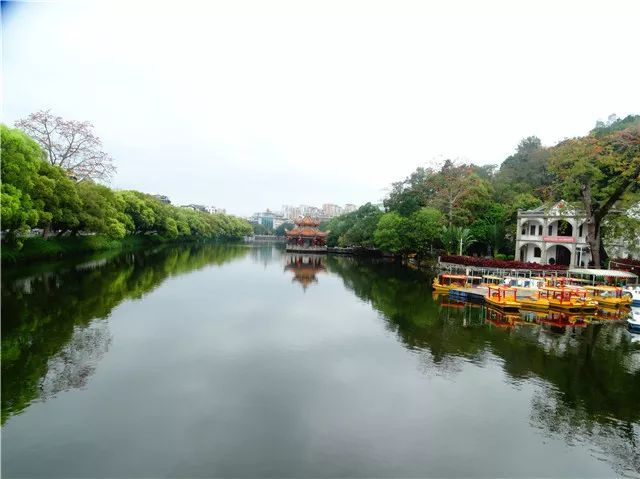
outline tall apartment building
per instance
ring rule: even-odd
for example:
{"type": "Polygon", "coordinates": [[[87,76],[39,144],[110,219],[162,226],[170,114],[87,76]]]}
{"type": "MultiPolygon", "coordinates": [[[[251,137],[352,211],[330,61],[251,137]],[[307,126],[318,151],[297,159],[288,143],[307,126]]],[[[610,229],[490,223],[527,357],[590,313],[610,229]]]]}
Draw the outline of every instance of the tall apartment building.
{"type": "Polygon", "coordinates": [[[357,206],[353,204],[346,204],[343,209],[343,214],[351,213],[352,212],[357,210],[357,206]]]}
{"type": "Polygon", "coordinates": [[[335,204],[325,203],[327,204],[323,204],[322,209],[324,215],[328,217],[333,217],[338,216],[343,213],[342,212],[343,208],[335,204]]]}

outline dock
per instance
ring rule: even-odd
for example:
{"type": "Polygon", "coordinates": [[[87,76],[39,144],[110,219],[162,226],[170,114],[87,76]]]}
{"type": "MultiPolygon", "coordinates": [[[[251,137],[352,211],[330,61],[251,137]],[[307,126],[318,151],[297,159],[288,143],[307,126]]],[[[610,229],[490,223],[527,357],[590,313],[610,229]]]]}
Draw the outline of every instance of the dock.
{"type": "Polygon", "coordinates": [[[483,303],[488,292],[488,288],[484,287],[477,287],[473,288],[467,287],[460,287],[458,288],[453,288],[449,290],[449,296],[453,298],[466,301],[483,303]]]}
{"type": "MultiPolygon", "coordinates": [[[[457,288],[453,288],[449,290],[449,296],[455,299],[472,302],[484,303],[485,297],[488,292],[488,288],[484,287],[459,287],[457,288]]],[[[518,289],[516,295],[518,299],[530,296],[533,293],[530,291],[518,289]]]]}

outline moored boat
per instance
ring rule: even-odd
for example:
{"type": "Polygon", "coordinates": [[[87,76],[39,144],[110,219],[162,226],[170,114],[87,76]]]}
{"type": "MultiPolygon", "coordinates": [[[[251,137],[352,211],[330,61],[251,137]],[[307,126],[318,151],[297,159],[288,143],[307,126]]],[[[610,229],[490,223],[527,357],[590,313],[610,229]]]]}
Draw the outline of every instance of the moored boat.
{"type": "Polygon", "coordinates": [[[526,310],[531,310],[536,311],[549,309],[549,302],[547,298],[542,296],[540,290],[537,294],[522,298],[518,300],[521,304],[521,307],[526,310]]]}
{"type": "Polygon", "coordinates": [[[517,298],[517,290],[511,287],[499,285],[500,286],[488,286],[488,292],[484,300],[489,304],[495,307],[507,310],[518,310],[521,305],[517,298]]]}
{"type": "Polygon", "coordinates": [[[613,286],[587,286],[584,288],[593,294],[593,299],[600,305],[610,307],[628,306],[631,305],[631,296],[623,295],[623,291],[621,287],[613,286]]]}
{"type": "Polygon", "coordinates": [[[453,288],[458,287],[462,287],[466,286],[467,276],[465,275],[440,274],[434,279],[432,283],[433,289],[437,292],[444,292],[448,291],[453,288]]]}
{"type": "Polygon", "coordinates": [[[623,288],[623,295],[630,297],[631,305],[636,306],[640,306],[640,285],[635,285],[633,286],[628,286],[623,288]]]}
{"type": "Polygon", "coordinates": [[[630,331],[640,333],[640,308],[632,308],[632,312],[630,316],[627,320],[627,324],[630,331]]]}
{"type": "Polygon", "coordinates": [[[587,291],[583,289],[573,288],[564,288],[546,287],[541,290],[540,296],[547,299],[550,308],[574,312],[584,312],[595,311],[598,305],[596,301],[587,297],[587,291]]]}

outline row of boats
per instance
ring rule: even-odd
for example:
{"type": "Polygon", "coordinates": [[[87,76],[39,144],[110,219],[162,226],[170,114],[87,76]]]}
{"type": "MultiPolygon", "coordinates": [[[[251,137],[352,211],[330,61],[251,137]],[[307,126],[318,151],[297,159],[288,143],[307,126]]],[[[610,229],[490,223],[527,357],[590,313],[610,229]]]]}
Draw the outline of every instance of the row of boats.
{"type": "Polygon", "coordinates": [[[487,275],[477,276],[446,274],[442,273],[433,279],[433,288],[435,293],[446,293],[452,290],[465,291],[476,297],[482,296],[488,306],[506,312],[519,311],[523,313],[532,312],[560,311],[567,313],[590,313],[626,310],[628,327],[633,332],[640,332],[640,307],[631,307],[640,305],[640,285],[623,286],[597,285],[584,285],[585,281],[578,278],[553,276],[545,277],[504,277],[487,275]]]}
{"type": "Polygon", "coordinates": [[[552,276],[546,277],[521,277],[477,276],[441,274],[433,280],[434,292],[447,292],[453,289],[476,288],[478,293],[482,293],[487,304],[505,310],[539,310],[556,309],[572,312],[591,312],[601,307],[611,308],[628,307],[634,304],[640,305],[640,288],[636,286],[585,285],[583,281],[577,278],[552,276]]]}

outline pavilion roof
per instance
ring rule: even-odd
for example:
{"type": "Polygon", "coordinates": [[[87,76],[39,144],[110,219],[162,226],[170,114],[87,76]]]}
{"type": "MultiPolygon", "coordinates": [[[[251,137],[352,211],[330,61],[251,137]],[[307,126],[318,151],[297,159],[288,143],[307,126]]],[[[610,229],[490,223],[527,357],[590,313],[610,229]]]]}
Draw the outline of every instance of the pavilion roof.
{"type": "Polygon", "coordinates": [[[298,236],[303,237],[326,237],[328,233],[321,231],[317,228],[313,227],[306,227],[296,227],[291,230],[285,232],[287,236],[298,237],[298,236]]]}
{"type": "Polygon", "coordinates": [[[295,220],[295,224],[299,226],[311,226],[315,227],[319,226],[320,222],[319,220],[311,218],[310,216],[306,216],[301,219],[295,220]]]}

